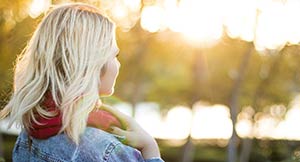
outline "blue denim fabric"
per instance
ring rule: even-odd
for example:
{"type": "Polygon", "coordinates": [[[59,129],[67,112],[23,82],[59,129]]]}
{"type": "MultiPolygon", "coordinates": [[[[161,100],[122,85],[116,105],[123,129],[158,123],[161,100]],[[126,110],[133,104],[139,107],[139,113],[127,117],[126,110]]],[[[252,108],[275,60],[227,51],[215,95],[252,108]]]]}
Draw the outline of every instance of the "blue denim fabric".
{"type": "Polygon", "coordinates": [[[52,162],[117,162],[163,162],[163,160],[159,158],[144,159],[139,151],[131,147],[127,146],[123,144],[113,135],[96,128],[87,127],[84,133],[81,137],[79,145],[77,145],[70,140],[65,134],[60,134],[49,138],[45,140],[42,140],[31,138],[30,139],[25,131],[21,132],[16,142],[13,152],[13,161],[18,162],[28,162],[26,161],[35,162],[45,161],[52,162]]]}

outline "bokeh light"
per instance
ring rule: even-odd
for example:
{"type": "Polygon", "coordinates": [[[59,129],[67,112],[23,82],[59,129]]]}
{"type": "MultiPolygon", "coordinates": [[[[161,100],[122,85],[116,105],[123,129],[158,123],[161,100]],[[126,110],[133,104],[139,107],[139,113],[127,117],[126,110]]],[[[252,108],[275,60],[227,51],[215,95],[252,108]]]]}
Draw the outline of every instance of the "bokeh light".
{"type": "Polygon", "coordinates": [[[164,24],[163,23],[165,20],[164,14],[164,10],[160,7],[155,5],[156,6],[147,6],[143,8],[141,15],[141,27],[150,32],[156,32],[163,28],[164,24]]]}
{"type": "MultiPolygon", "coordinates": [[[[298,44],[300,40],[300,25],[299,21],[295,21],[300,15],[300,1],[296,0],[277,1],[273,0],[229,0],[225,1],[221,0],[179,0],[145,1],[142,9],[141,0],[115,0],[111,1],[101,0],[98,3],[94,2],[99,7],[108,13],[121,29],[128,32],[136,23],[140,18],[141,26],[144,30],[151,32],[156,32],[168,29],[174,32],[178,32],[183,35],[187,42],[197,47],[209,47],[214,45],[220,41],[224,33],[233,38],[238,38],[249,42],[253,41],[255,46],[256,50],[260,51],[271,50],[281,50],[285,45],[298,44]]],[[[29,14],[32,18],[36,18],[42,13],[48,10],[51,4],[51,0],[33,0],[29,10],[29,14]]]]}
{"type": "Polygon", "coordinates": [[[46,12],[49,8],[51,4],[51,0],[33,0],[33,1],[30,7],[29,12],[30,17],[35,18],[37,17],[44,12],[46,12]]]}
{"type": "Polygon", "coordinates": [[[189,136],[191,128],[192,113],[191,109],[186,107],[181,106],[177,106],[168,111],[168,112],[166,117],[162,123],[160,131],[162,133],[159,138],[166,139],[180,140],[185,139],[189,136]]]}
{"type": "Polygon", "coordinates": [[[193,106],[194,116],[192,126],[191,136],[195,139],[228,139],[230,138],[232,134],[233,128],[232,122],[230,118],[229,108],[223,105],[206,106],[198,103],[197,103],[193,106]]]}

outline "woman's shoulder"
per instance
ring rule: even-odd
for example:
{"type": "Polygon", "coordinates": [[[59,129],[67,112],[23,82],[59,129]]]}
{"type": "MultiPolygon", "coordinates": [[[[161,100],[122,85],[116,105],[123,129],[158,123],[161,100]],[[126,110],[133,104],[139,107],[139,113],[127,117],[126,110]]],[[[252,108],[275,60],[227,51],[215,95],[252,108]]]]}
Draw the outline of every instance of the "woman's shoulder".
{"type": "Polygon", "coordinates": [[[122,137],[114,135],[97,128],[91,127],[87,127],[83,135],[81,136],[79,145],[83,145],[90,144],[91,146],[96,145],[102,144],[100,145],[111,143],[117,144],[122,143],[117,139],[122,137]]]}
{"type": "Polygon", "coordinates": [[[101,150],[100,154],[96,154],[101,160],[102,161],[107,161],[124,162],[122,161],[131,162],[145,162],[141,154],[141,152],[136,149],[129,146],[125,145],[120,142],[125,140],[124,137],[119,136],[108,133],[96,128],[88,127],[86,130],[85,134],[82,138],[81,140],[82,144],[80,144],[80,151],[84,151],[78,156],[79,160],[79,162],[80,160],[88,158],[84,156],[89,156],[89,157],[93,154],[95,157],[95,150],[101,150]],[[95,144],[90,144],[89,142],[93,142],[95,144]],[[90,150],[88,154],[86,150],[90,150]]]}
{"type": "Polygon", "coordinates": [[[91,127],[87,127],[83,135],[81,136],[79,146],[78,145],[79,148],[78,149],[82,151],[91,150],[89,151],[93,152],[97,150],[104,150],[107,152],[112,148],[122,144],[119,140],[120,137],[106,132],[100,129],[95,128],[91,127]]]}
{"type": "MultiPolygon", "coordinates": [[[[120,142],[121,137],[111,134],[96,128],[87,127],[84,133],[82,134],[79,145],[77,145],[73,142],[64,134],[60,134],[49,138],[44,140],[29,138],[26,132],[22,131],[16,143],[14,151],[14,157],[17,158],[21,156],[18,155],[25,155],[32,156],[40,160],[47,160],[51,159],[55,161],[120,161],[144,161],[140,152],[133,148],[125,145],[120,142]]],[[[27,158],[32,158],[33,157],[27,157],[27,158]]]]}
{"type": "Polygon", "coordinates": [[[79,142],[76,161],[81,161],[89,159],[88,161],[110,161],[113,157],[114,156],[116,151],[120,151],[120,148],[124,151],[130,150],[134,148],[128,148],[122,144],[119,140],[121,137],[111,134],[96,128],[91,127],[87,127],[84,134],[81,137],[80,144],[79,142]]]}

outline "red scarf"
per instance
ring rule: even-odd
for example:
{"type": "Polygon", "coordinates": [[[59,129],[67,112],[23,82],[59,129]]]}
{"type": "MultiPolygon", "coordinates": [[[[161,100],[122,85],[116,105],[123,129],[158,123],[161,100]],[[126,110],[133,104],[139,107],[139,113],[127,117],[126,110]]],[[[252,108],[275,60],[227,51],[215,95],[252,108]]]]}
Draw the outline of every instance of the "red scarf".
{"type": "MultiPolygon", "coordinates": [[[[29,135],[35,138],[40,139],[46,139],[52,136],[53,136],[57,135],[62,126],[62,114],[58,108],[57,107],[52,97],[51,93],[46,93],[45,95],[45,99],[42,103],[42,106],[48,111],[58,113],[55,116],[50,118],[46,118],[38,114],[36,116],[36,121],[42,124],[39,124],[34,122],[33,121],[31,126],[32,126],[29,130],[29,135]]],[[[101,129],[105,131],[108,131],[111,126],[116,126],[122,128],[122,125],[120,121],[114,116],[110,113],[106,111],[98,109],[93,111],[89,114],[89,116],[87,121],[87,125],[93,127],[101,129]]]]}

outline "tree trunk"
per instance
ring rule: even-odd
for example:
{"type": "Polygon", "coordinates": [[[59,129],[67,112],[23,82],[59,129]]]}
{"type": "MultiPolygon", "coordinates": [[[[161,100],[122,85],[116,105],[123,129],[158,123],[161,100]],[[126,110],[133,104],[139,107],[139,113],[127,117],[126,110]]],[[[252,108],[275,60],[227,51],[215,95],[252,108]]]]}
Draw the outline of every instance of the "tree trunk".
{"type": "Polygon", "coordinates": [[[250,46],[249,44],[249,47],[242,59],[242,61],[239,67],[239,69],[237,77],[235,78],[229,103],[231,118],[233,125],[233,132],[231,137],[229,141],[228,148],[228,162],[236,162],[237,160],[237,151],[238,139],[239,141],[235,128],[236,120],[238,112],[238,110],[237,110],[239,105],[238,100],[239,94],[240,96],[240,91],[243,79],[253,50],[253,46],[252,45],[250,46]]]}
{"type": "MultiPolygon", "coordinates": [[[[264,87],[266,87],[272,80],[278,70],[279,65],[281,58],[282,55],[277,53],[276,53],[274,57],[275,57],[270,67],[266,78],[263,78],[259,85],[257,86],[253,99],[252,104],[253,108],[257,109],[259,106],[257,102],[258,102],[258,99],[262,97],[264,93],[264,87]]],[[[253,142],[253,140],[249,138],[245,138],[247,139],[243,139],[242,144],[242,148],[240,158],[240,162],[247,162],[250,160],[250,156],[253,142]]]]}
{"type": "MultiPolygon", "coordinates": [[[[195,90],[193,92],[190,108],[196,102],[200,100],[201,96],[201,86],[199,86],[206,78],[205,73],[206,75],[205,59],[201,50],[199,49],[195,49],[193,53],[194,59],[193,66],[192,64],[191,69],[193,72],[193,84],[191,84],[191,89],[195,90]]],[[[183,147],[183,151],[181,157],[182,162],[192,162],[194,158],[195,148],[195,147],[192,141],[191,135],[189,135],[188,139],[184,146],[183,147]]]]}
{"type": "Polygon", "coordinates": [[[189,137],[183,148],[182,162],[192,162],[193,160],[194,155],[195,151],[195,147],[192,141],[192,139],[189,135],[189,137]]]}
{"type": "Polygon", "coordinates": [[[240,157],[240,162],[248,162],[250,158],[250,154],[252,149],[253,140],[249,138],[244,138],[242,141],[242,147],[240,157]]]}

